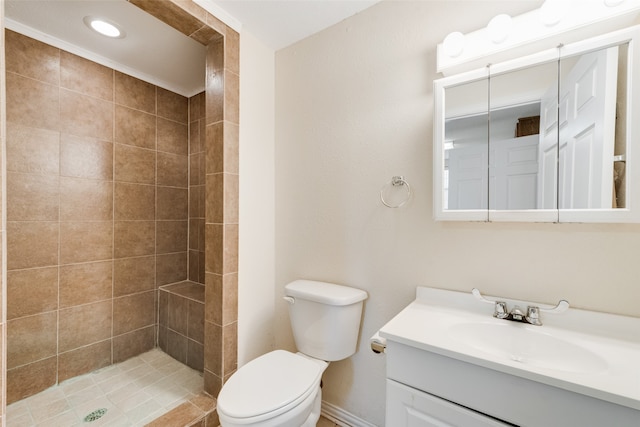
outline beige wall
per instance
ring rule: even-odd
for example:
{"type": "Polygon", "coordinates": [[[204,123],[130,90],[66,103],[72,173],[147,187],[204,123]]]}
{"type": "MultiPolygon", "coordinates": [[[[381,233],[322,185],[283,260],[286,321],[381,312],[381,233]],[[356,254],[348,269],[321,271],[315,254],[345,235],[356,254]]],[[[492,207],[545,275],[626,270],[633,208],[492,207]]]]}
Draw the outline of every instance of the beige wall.
{"type": "Polygon", "coordinates": [[[240,84],[240,113],[241,117],[240,138],[240,215],[239,246],[238,357],[239,366],[273,349],[274,339],[273,321],[274,317],[275,268],[274,253],[274,98],[274,51],[264,45],[249,32],[243,31],[241,35],[240,58],[241,75],[240,84]]]}
{"type": "MultiPolygon", "coordinates": [[[[384,425],[384,358],[369,351],[368,338],[414,298],[416,285],[468,291],[477,286],[485,294],[550,303],[566,298],[576,307],[640,317],[640,263],[636,260],[640,245],[640,225],[461,223],[435,222],[432,218],[432,164],[433,102],[432,83],[436,77],[436,46],[450,31],[471,31],[485,26],[491,17],[502,11],[516,14],[538,6],[541,2],[437,1],[385,1],[331,28],[276,53],[276,296],[287,282],[300,277],[351,285],[368,291],[359,350],[352,359],[331,364],[324,378],[323,399],[377,425],[384,425]],[[410,204],[400,209],[388,209],[379,202],[379,190],[395,175],[404,175],[415,192],[410,204]]],[[[293,348],[286,306],[276,298],[276,341],[279,346],[293,348]]]]}

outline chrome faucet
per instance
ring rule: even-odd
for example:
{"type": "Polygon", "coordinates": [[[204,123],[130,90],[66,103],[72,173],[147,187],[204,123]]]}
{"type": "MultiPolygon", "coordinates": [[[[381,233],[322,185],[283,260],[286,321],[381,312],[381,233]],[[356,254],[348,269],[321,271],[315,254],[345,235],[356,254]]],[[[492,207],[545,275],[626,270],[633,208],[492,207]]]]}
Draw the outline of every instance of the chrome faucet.
{"type": "Polygon", "coordinates": [[[507,306],[506,302],[500,301],[496,301],[495,304],[494,317],[501,319],[505,319],[509,317],[509,313],[507,310],[507,306]]]}
{"type": "MultiPolygon", "coordinates": [[[[527,310],[527,314],[525,318],[527,322],[533,325],[539,326],[543,325],[542,324],[539,317],[540,308],[536,306],[529,306],[527,310]]],[[[559,305],[563,302],[567,302],[567,307],[568,309],[568,302],[565,300],[561,300],[556,307],[560,311],[557,311],[558,314],[566,309],[560,309],[559,305]]]]}
{"type": "Polygon", "coordinates": [[[540,308],[537,306],[527,306],[526,314],[520,307],[516,305],[509,312],[506,301],[493,301],[483,297],[477,288],[472,288],[472,294],[482,302],[492,304],[494,305],[494,312],[493,316],[499,319],[511,320],[539,326],[543,325],[540,319],[540,311],[558,314],[566,311],[569,307],[568,301],[564,300],[560,300],[556,306],[548,309],[540,308]]]}
{"type": "Polygon", "coordinates": [[[523,322],[526,320],[526,316],[520,308],[519,306],[515,306],[510,312],[509,314],[510,316],[510,320],[519,321],[523,322]]]}

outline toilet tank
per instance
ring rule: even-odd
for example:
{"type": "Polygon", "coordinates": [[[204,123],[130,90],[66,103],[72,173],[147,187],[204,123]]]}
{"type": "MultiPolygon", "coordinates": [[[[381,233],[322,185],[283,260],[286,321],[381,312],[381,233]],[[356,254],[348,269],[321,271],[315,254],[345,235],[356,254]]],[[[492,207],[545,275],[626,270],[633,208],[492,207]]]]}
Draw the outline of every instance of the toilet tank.
{"type": "Polygon", "coordinates": [[[297,348],[300,352],[317,359],[328,361],[335,361],[344,359],[355,353],[358,340],[363,303],[368,295],[363,290],[335,284],[308,280],[297,280],[285,286],[285,299],[289,304],[290,319],[297,348]]]}

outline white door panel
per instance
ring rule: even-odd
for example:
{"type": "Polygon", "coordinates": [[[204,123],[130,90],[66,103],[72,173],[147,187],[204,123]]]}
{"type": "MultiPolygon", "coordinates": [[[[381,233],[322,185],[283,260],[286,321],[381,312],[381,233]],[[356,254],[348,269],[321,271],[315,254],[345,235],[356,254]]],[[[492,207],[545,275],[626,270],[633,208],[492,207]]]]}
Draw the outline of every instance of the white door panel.
{"type": "Polygon", "coordinates": [[[538,163],[539,140],[537,134],[523,137],[506,139],[498,141],[491,141],[490,162],[490,209],[505,210],[520,210],[535,209],[537,205],[537,185],[539,168],[538,163]]]}
{"type": "Polygon", "coordinates": [[[565,168],[560,177],[560,184],[563,189],[560,199],[560,208],[575,209],[587,209],[612,208],[613,159],[615,138],[615,112],[617,76],[618,48],[615,47],[583,55],[560,85],[561,99],[567,99],[567,122],[566,129],[561,129],[560,143],[566,146],[565,158],[561,166],[565,168]]]}
{"type": "Polygon", "coordinates": [[[539,142],[538,187],[537,207],[543,209],[557,209],[558,176],[557,178],[558,165],[558,110],[557,83],[553,83],[541,99],[541,116],[539,142]]]}
{"type": "Polygon", "coordinates": [[[611,208],[613,168],[613,159],[615,136],[615,115],[618,51],[617,47],[611,48],[582,55],[560,84],[559,95],[554,82],[542,100],[541,107],[540,163],[539,174],[540,195],[538,201],[541,208],[554,208],[551,189],[558,188],[558,209],[578,209],[611,208]],[[557,160],[558,177],[551,174],[557,160]],[[556,117],[552,113],[559,100],[556,117]],[[557,156],[552,153],[557,149],[557,156]]]}
{"type": "Polygon", "coordinates": [[[448,195],[449,193],[448,209],[487,209],[487,151],[486,144],[471,144],[467,146],[451,149],[448,158],[449,184],[448,195]]]}

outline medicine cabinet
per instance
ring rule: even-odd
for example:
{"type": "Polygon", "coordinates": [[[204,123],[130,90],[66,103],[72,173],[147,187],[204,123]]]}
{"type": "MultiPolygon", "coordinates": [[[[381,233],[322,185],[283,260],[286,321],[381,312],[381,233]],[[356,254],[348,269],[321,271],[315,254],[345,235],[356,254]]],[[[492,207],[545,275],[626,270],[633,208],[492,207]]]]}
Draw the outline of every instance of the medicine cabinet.
{"type": "Polygon", "coordinates": [[[640,78],[640,27],[631,27],[609,34],[547,50],[539,53],[434,81],[434,216],[436,220],[472,221],[585,222],[640,222],[640,81],[634,81],[634,76],[640,78]]]}

